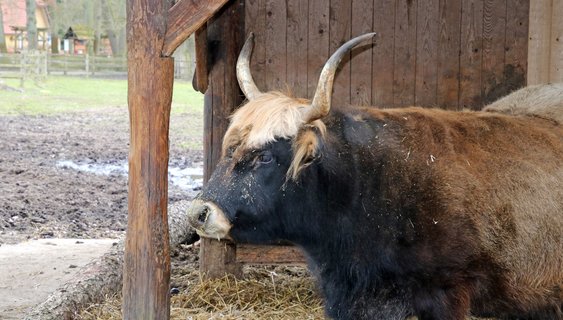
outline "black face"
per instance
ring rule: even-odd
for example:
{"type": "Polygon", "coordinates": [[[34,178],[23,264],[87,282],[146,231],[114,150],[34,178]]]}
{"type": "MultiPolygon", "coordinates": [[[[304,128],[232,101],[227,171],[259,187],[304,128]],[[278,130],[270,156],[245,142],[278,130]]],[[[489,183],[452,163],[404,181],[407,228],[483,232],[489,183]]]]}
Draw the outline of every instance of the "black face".
{"type": "Polygon", "coordinates": [[[291,240],[291,226],[303,219],[303,193],[298,185],[291,181],[286,182],[286,174],[290,166],[292,155],[291,141],[283,139],[267,144],[263,149],[246,152],[242,157],[234,158],[229,154],[220,162],[207,185],[198,198],[203,201],[213,203],[220,209],[231,224],[230,235],[236,242],[261,243],[268,243],[280,240],[291,240]]]}

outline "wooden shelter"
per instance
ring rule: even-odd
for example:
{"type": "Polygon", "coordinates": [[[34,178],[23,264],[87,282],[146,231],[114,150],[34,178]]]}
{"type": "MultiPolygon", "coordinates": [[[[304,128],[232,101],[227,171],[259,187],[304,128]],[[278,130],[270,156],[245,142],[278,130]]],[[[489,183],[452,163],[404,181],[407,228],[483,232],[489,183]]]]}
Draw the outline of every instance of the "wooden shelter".
{"type": "MultiPolygon", "coordinates": [[[[195,88],[205,93],[205,179],[209,177],[220,156],[221,141],[228,124],[228,117],[243,100],[235,75],[235,62],[246,34],[252,31],[256,33],[256,46],[251,67],[258,86],[263,90],[286,89],[301,97],[311,97],[322,66],[329,55],[346,40],[363,32],[374,31],[380,33],[373,47],[355,49],[344,62],[336,77],[333,104],[357,104],[391,107],[410,105],[434,106],[451,109],[481,108],[484,104],[526,84],[526,77],[536,82],[563,81],[562,30],[563,1],[557,0],[234,0],[127,0],[128,79],[129,83],[128,99],[131,125],[131,138],[129,160],[129,186],[128,225],[125,248],[123,286],[123,319],[168,319],[170,265],[167,218],[168,131],[174,72],[172,53],[191,33],[196,32],[197,60],[195,88]]],[[[201,268],[212,276],[239,271],[241,262],[264,263],[294,263],[302,260],[296,248],[248,246],[205,240],[202,246],[201,268]]]]}
{"type": "MultiPolygon", "coordinates": [[[[262,91],[273,90],[289,91],[296,96],[312,98],[322,66],[332,52],[347,40],[362,33],[374,31],[378,33],[374,46],[357,48],[344,61],[335,79],[333,105],[371,105],[384,108],[416,105],[457,110],[478,109],[504,95],[527,84],[527,78],[533,79],[532,83],[563,81],[562,24],[557,17],[563,15],[563,2],[556,0],[427,0],[290,0],[278,1],[256,0],[231,0],[196,34],[197,66],[195,88],[205,93],[205,181],[209,178],[220,156],[221,142],[228,125],[228,116],[245,100],[236,82],[235,65],[238,54],[248,33],[255,32],[256,38],[251,67],[256,83],[262,91]]],[[[205,239],[202,244],[201,269],[213,277],[227,272],[239,274],[241,263],[293,263],[304,261],[296,248],[261,247],[241,245],[205,239]]]]}

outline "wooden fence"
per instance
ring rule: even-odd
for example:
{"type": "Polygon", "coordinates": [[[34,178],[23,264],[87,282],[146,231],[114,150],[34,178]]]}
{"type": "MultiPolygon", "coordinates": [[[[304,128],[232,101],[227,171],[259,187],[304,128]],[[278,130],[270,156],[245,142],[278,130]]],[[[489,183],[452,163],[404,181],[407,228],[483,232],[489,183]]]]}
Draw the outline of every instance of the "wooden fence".
{"type": "Polygon", "coordinates": [[[126,58],[82,55],[48,55],[48,66],[47,70],[48,74],[78,75],[91,76],[106,76],[110,77],[115,76],[124,76],[127,72],[126,58]]]}
{"type": "MultiPolygon", "coordinates": [[[[0,54],[0,78],[13,78],[20,79],[20,85],[23,86],[24,81],[28,79],[38,80],[49,75],[67,75],[87,77],[93,77],[124,78],[127,74],[127,58],[83,55],[55,55],[43,53],[25,53],[23,54],[0,54]]],[[[175,62],[175,69],[174,74],[176,79],[191,80],[195,67],[194,62],[185,60],[177,59],[175,62]]]]}
{"type": "Polygon", "coordinates": [[[46,58],[45,54],[28,54],[24,55],[20,54],[0,54],[0,79],[12,78],[20,80],[20,86],[22,88],[26,79],[33,79],[34,81],[41,80],[47,75],[47,64],[45,58],[46,58]]]}

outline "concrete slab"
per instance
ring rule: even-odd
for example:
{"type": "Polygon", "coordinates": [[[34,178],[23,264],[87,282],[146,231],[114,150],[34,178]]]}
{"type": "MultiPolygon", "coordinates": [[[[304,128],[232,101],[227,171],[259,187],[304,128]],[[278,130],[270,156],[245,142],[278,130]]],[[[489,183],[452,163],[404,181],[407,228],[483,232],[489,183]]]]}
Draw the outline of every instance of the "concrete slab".
{"type": "Polygon", "coordinates": [[[28,241],[13,245],[0,245],[0,319],[22,319],[26,313],[28,309],[42,302],[56,289],[73,278],[79,270],[91,261],[104,255],[118,239],[42,239],[28,241]]]}

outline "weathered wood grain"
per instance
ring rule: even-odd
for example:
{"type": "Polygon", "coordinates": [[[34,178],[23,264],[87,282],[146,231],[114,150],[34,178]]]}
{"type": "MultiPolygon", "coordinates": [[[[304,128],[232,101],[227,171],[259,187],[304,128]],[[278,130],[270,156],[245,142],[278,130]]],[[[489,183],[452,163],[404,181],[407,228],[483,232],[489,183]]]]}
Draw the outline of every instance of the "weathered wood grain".
{"type": "MultiPolygon", "coordinates": [[[[236,79],[236,61],[244,40],[244,9],[241,0],[235,0],[230,2],[217,13],[216,18],[209,22],[207,30],[209,71],[209,87],[205,95],[204,116],[204,152],[205,156],[204,181],[206,183],[220,159],[222,142],[223,137],[228,127],[230,114],[244,101],[236,79]]],[[[200,264],[200,270],[210,277],[220,277],[227,273],[239,274],[240,267],[234,263],[235,247],[215,240],[205,239],[201,243],[200,264]]]]}
{"type": "MultiPolygon", "coordinates": [[[[343,44],[351,38],[352,12],[352,1],[330,1],[329,16],[329,51],[331,55],[334,52],[343,44]]],[[[343,57],[343,58],[336,73],[333,88],[332,104],[336,106],[346,105],[350,105],[350,52],[343,57]]]]}
{"type": "Polygon", "coordinates": [[[496,100],[507,93],[503,87],[504,83],[504,76],[503,74],[505,66],[504,62],[506,23],[506,0],[484,0],[483,17],[483,49],[482,72],[482,89],[483,103],[487,104],[496,100]]]}
{"type": "Polygon", "coordinates": [[[128,100],[130,119],[129,182],[128,189],[128,225],[125,243],[122,310],[124,319],[168,319],[170,314],[169,282],[170,274],[169,240],[168,236],[167,213],[168,184],[167,175],[169,151],[168,131],[174,74],[174,59],[160,57],[166,26],[167,9],[160,0],[128,0],[127,5],[128,82],[128,100]]]}
{"type": "Polygon", "coordinates": [[[530,0],[514,0],[507,1],[506,16],[505,43],[505,66],[503,71],[504,91],[501,95],[505,95],[526,85],[527,55],[528,30],[529,24],[529,10],[530,0]]]}
{"type": "Polygon", "coordinates": [[[245,0],[245,34],[247,35],[254,31],[255,36],[254,41],[255,43],[251,59],[251,63],[250,66],[253,78],[256,84],[261,91],[265,92],[270,89],[266,82],[266,70],[265,72],[266,62],[265,36],[266,28],[266,0],[245,0]]]}
{"type": "Polygon", "coordinates": [[[551,67],[550,82],[563,82],[563,1],[559,0],[553,0],[552,24],[551,31],[551,36],[550,43],[551,41],[550,63],[551,67]]]}
{"type": "Polygon", "coordinates": [[[236,261],[236,246],[234,243],[226,241],[218,241],[213,239],[205,238],[201,240],[200,251],[200,270],[206,277],[213,278],[220,278],[228,274],[234,275],[236,277],[242,277],[242,265],[236,261]]]}
{"type": "Polygon", "coordinates": [[[437,106],[437,96],[436,98],[437,82],[438,41],[439,33],[439,0],[418,1],[417,22],[416,51],[416,74],[415,79],[416,83],[414,104],[418,106],[429,107],[437,106]]]}
{"type": "Polygon", "coordinates": [[[394,64],[393,91],[393,105],[397,107],[414,105],[415,101],[415,82],[416,58],[416,44],[417,8],[418,0],[413,0],[409,1],[396,1],[395,34],[394,64]]]}
{"type": "Polygon", "coordinates": [[[206,24],[205,24],[195,32],[195,40],[194,38],[195,45],[196,69],[194,75],[194,80],[192,84],[195,90],[204,93],[207,91],[208,83],[208,74],[207,63],[208,65],[207,56],[207,28],[206,24]]]}
{"type": "Polygon", "coordinates": [[[192,34],[198,29],[229,0],[215,0],[201,1],[179,0],[169,10],[166,19],[166,30],[164,43],[162,52],[163,56],[171,56],[174,51],[192,34]]]}
{"type": "Polygon", "coordinates": [[[460,90],[459,95],[460,99],[459,103],[461,108],[476,109],[480,109],[482,106],[481,78],[482,74],[481,70],[483,46],[483,0],[467,0],[462,3],[461,37],[460,62],[460,90]]]}
{"type": "MultiPolygon", "coordinates": [[[[372,85],[372,79],[371,75],[372,71],[373,45],[371,43],[352,50],[350,64],[351,72],[350,83],[351,105],[371,105],[372,97],[371,93],[372,85]]],[[[351,38],[370,32],[374,32],[373,21],[373,0],[356,0],[352,2],[352,31],[351,38]]]]}
{"type": "Polygon", "coordinates": [[[440,107],[447,109],[459,109],[459,61],[460,39],[461,0],[450,0],[448,1],[440,1],[439,35],[438,50],[438,65],[437,102],[440,107]]]}
{"type": "Polygon", "coordinates": [[[304,265],[306,262],[305,256],[299,248],[292,246],[278,246],[274,245],[266,246],[261,246],[245,244],[241,244],[237,246],[236,253],[236,262],[242,264],[272,264],[295,265],[304,265]]]}
{"type": "Polygon", "coordinates": [[[374,30],[377,34],[373,51],[372,76],[372,105],[383,107],[393,107],[394,83],[393,85],[394,75],[394,57],[395,35],[395,0],[374,0],[374,30]]]}
{"type": "Polygon", "coordinates": [[[308,1],[296,0],[287,0],[287,81],[289,88],[294,96],[299,97],[307,97],[307,75],[308,61],[307,57],[308,51],[308,20],[309,12],[308,1]]]}
{"type": "Polygon", "coordinates": [[[309,0],[308,35],[308,57],[307,74],[308,82],[307,97],[312,98],[315,92],[318,80],[321,70],[329,56],[329,8],[330,1],[320,0],[309,0]]]}
{"type": "Polygon", "coordinates": [[[265,41],[266,65],[265,69],[266,87],[270,90],[283,90],[287,84],[287,55],[286,50],[287,40],[287,14],[286,1],[268,0],[266,2],[265,41]]]}
{"type": "Polygon", "coordinates": [[[553,15],[553,0],[535,0],[530,2],[530,6],[528,54],[528,70],[527,85],[546,83],[550,82],[550,76],[551,34],[553,15]]]}

